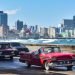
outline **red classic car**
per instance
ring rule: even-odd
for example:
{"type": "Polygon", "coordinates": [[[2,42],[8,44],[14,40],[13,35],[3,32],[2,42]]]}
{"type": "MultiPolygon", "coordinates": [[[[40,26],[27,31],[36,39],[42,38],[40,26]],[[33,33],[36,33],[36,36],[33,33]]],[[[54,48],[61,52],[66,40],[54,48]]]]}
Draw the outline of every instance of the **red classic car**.
{"type": "Polygon", "coordinates": [[[71,53],[65,53],[61,52],[60,48],[58,47],[42,47],[36,51],[28,52],[22,52],[20,53],[20,57],[19,61],[20,61],[27,64],[27,67],[31,67],[29,66],[34,65],[41,66],[47,70],[49,70],[50,67],[55,67],[59,66],[57,67],[66,66],[67,68],[67,70],[72,70],[72,66],[74,66],[75,64],[75,54],[71,53]]]}

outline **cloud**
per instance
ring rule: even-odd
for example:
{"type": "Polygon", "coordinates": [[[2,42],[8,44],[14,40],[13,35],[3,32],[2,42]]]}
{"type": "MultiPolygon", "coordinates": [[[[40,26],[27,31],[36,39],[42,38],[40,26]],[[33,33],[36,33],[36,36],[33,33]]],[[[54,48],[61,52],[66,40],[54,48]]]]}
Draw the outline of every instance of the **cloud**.
{"type": "Polygon", "coordinates": [[[13,15],[18,14],[16,13],[20,10],[19,9],[15,9],[13,10],[9,10],[3,11],[9,15],[13,15]]]}

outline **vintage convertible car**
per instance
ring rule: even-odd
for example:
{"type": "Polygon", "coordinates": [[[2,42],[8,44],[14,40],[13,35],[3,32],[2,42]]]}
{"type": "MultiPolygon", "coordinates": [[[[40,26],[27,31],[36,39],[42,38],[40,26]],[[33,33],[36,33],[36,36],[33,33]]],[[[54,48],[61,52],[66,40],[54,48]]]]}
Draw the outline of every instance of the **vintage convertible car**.
{"type": "Polygon", "coordinates": [[[74,66],[75,64],[75,54],[71,53],[65,53],[61,52],[60,48],[58,47],[42,47],[36,51],[26,52],[20,52],[20,57],[19,61],[27,64],[27,67],[31,67],[29,66],[34,65],[41,66],[47,70],[51,69],[49,68],[52,67],[59,67],[63,66],[67,67],[67,70],[72,70],[72,66],[74,66]]]}

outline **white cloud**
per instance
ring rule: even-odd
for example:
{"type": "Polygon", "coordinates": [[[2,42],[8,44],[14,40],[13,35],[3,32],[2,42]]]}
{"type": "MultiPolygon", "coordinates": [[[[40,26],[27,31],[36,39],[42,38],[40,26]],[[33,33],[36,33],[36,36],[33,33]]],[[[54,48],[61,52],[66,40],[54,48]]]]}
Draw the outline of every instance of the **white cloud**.
{"type": "Polygon", "coordinates": [[[19,10],[20,9],[16,9],[12,10],[5,10],[4,12],[8,14],[9,15],[15,15],[19,10]]]}

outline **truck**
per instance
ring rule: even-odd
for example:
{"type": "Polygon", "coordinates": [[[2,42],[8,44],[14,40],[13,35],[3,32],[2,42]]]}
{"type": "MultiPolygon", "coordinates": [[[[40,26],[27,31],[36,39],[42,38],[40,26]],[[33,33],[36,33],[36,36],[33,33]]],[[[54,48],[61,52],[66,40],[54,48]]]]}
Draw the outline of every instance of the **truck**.
{"type": "Polygon", "coordinates": [[[75,54],[73,53],[66,52],[68,53],[62,52],[63,51],[59,48],[61,47],[55,47],[57,46],[53,47],[49,46],[50,47],[42,47],[37,50],[26,52],[22,52],[24,51],[20,52],[20,57],[19,61],[26,64],[27,69],[28,68],[32,65],[35,65],[40,66],[46,70],[49,70],[51,66],[52,67],[54,68],[55,67],[63,67],[61,66],[67,67],[67,70],[72,70],[72,68],[75,64],[75,54]]]}

